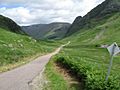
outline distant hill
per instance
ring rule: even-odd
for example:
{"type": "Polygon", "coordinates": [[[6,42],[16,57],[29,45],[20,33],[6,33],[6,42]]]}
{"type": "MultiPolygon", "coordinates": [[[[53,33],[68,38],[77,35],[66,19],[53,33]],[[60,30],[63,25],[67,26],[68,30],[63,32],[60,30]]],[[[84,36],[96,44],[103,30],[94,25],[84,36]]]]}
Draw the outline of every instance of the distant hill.
{"type": "Polygon", "coordinates": [[[21,27],[14,22],[14,21],[7,17],[0,15],[0,28],[4,28],[3,29],[16,33],[23,34],[25,33],[21,30],[21,27]]]}
{"type": "Polygon", "coordinates": [[[61,23],[58,22],[57,23],[43,24],[39,24],[28,26],[23,26],[22,29],[25,33],[32,37],[36,39],[59,39],[63,38],[68,30],[68,29],[70,26],[70,24],[68,23],[63,23],[59,22],[61,23]]]}
{"type": "Polygon", "coordinates": [[[68,36],[76,32],[85,27],[87,28],[88,26],[88,28],[95,27],[93,26],[97,23],[99,23],[99,21],[103,19],[108,17],[117,12],[120,12],[120,0],[107,0],[105,1],[96,7],[83,17],[79,16],[77,17],[69,29],[66,35],[67,36],[68,36]],[[94,24],[93,22],[94,20],[94,24]]]}

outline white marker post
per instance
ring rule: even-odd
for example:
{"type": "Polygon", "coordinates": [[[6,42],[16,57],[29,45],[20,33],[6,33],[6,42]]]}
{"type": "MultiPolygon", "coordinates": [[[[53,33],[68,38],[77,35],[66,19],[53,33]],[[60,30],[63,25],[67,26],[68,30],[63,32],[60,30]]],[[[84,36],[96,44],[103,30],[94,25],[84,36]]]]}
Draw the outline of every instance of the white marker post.
{"type": "Polygon", "coordinates": [[[111,57],[110,58],[110,62],[107,75],[106,76],[106,81],[107,81],[110,74],[111,69],[113,60],[114,59],[112,58],[120,52],[120,50],[117,44],[115,43],[114,42],[111,46],[107,47],[107,48],[109,52],[111,57]]]}

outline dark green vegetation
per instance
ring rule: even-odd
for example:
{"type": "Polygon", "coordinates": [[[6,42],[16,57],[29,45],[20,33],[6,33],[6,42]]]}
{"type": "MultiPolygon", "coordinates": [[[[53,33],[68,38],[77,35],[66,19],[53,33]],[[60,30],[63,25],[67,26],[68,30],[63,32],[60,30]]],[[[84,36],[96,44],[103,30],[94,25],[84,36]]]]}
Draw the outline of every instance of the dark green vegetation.
{"type": "Polygon", "coordinates": [[[24,26],[23,25],[22,30],[26,32],[26,34],[27,34],[32,37],[36,39],[61,39],[65,37],[66,31],[67,33],[69,26],[70,28],[70,24],[68,23],[58,23],[60,22],[56,23],[44,24],[40,24],[28,26],[24,26]]]}
{"type": "MultiPolygon", "coordinates": [[[[70,40],[72,42],[61,51],[60,54],[59,54],[54,57],[58,62],[62,63],[65,67],[70,69],[75,73],[78,78],[82,78],[84,82],[84,89],[87,90],[120,90],[120,71],[119,73],[120,65],[120,57],[119,53],[118,55],[114,57],[112,69],[108,81],[105,81],[106,76],[109,64],[110,55],[109,54],[106,48],[102,48],[99,46],[104,45],[109,45],[113,43],[113,42],[117,42],[119,46],[120,44],[120,1],[118,0],[107,0],[98,6],[90,12],[84,17],[83,18],[87,17],[87,15],[91,16],[91,18],[84,20],[81,21],[78,16],[77,21],[77,23],[73,23],[72,25],[73,29],[68,29],[70,30],[68,35],[74,33],[74,34],[70,36],[63,40],[62,41],[62,42],[66,42],[70,40]],[[111,5],[112,7],[112,8],[110,7],[111,5]]],[[[61,81],[57,81],[57,83],[62,83],[61,81]]],[[[50,76],[48,79],[50,80],[50,76]]],[[[68,89],[64,89],[62,90],[66,90],[68,89]]]]}
{"type": "Polygon", "coordinates": [[[24,32],[22,31],[20,26],[18,25],[12,20],[8,18],[1,15],[0,16],[0,28],[2,28],[9,31],[21,34],[24,34],[24,32]]]}

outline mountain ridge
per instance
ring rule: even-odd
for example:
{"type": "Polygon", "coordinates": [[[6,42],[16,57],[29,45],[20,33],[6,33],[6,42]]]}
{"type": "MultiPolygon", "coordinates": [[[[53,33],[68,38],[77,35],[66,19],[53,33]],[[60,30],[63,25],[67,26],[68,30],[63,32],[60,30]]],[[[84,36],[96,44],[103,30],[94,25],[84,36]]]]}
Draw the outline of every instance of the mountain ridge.
{"type": "Polygon", "coordinates": [[[22,26],[22,30],[27,34],[32,37],[36,39],[60,39],[64,37],[67,31],[70,26],[70,24],[69,23],[59,22],[52,22],[54,23],[46,24],[38,24],[27,26],[22,26]]]}
{"type": "Polygon", "coordinates": [[[98,20],[104,19],[104,17],[110,16],[112,14],[118,12],[120,12],[120,0],[106,0],[99,5],[93,9],[84,16],[83,17],[79,16],[76,18],[70,27],[66,35],[67,36],[68,36],[76,32],[85,27],[89,27],[90,29],[91,23],[90,25],[92,19],[97,20],[98,23],[100,21],[98,20]]]}
{"type": "Polygon", "coordinates": [[[19,34],[24,34],[24,32],[22,31],[20,26],[15,23],[17,22],[15,22],[11,19],[2,15],[0,15],[0,28],[2,28],[9,31],[19,34]]]}

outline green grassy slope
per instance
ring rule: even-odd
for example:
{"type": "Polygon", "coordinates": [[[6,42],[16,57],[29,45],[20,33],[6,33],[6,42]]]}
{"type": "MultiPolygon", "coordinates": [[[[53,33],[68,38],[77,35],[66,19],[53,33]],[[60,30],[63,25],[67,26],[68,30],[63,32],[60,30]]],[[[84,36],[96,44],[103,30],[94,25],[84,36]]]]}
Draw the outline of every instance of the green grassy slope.
{"type": "Polygon", "coordinates": [[[0,72],[5,71],[8,69],[10,69],[22,64],[26,63],[26,62],[30,61],[30,58],[36,57],[36,56],[45,54],[46,53],[53,51],[54,49],[57,45],[57,44],[51,41],[52,42],[38,41],[37,41],[27,36],[20,35],[15,33],[10,32],[0,28],[0,72]]]}
{"type": "Polygon", "coordinates": [[[111,15],[113,16],[107,17],[99,21],[96,21],[92,20],[91,22],[93,26],[94,24],[94,27],[90,28],[84,28],[80,30],[80,31],[75,34],[74,34],[65,40],[69,39],[68,40],[72,39],[71,42],[78,44],[78,43],[83,44],[110,44],[114,42],[118,42],[116,43],[120,44],[120,40],[119,36],[120,32],[120,13],[114,13],[116,14],[111,15]]]}
{"type": "MultiPolygon", "coordinates": [[[[100,20],[100,21],[97,22],[93,20],[91,22],[94,26],[90,28],[86,27],[82,29],[78,32],[67,38],[62,41],[63,42],[71,41],[71,43],[65,49],[61,51],[61,53],[56,56],[55,55],[56,60],[57,60],[62,63],[68,68],[72,70],[76,75],[83,78],[85,82],[83,83],[85,84],[84,87],[86,90],[120,90],[120,71],[119,73],[120,65],[120,55],[115,56],[113,63],[112,69],[108,82],[105,82],[105,78],[107,73],[107,70],[109,65],[109,61],[110,57],[108,52],[106,48],[100,48],[99,46],[103,45],[104,44],[110,45],[111,44],[114,42],[117,42],[119,46],[120,44],[120,13],[115,13],[110,16],[100,20]]],[[[61,83],[60,81],[56,83],[61,83]]]]}

